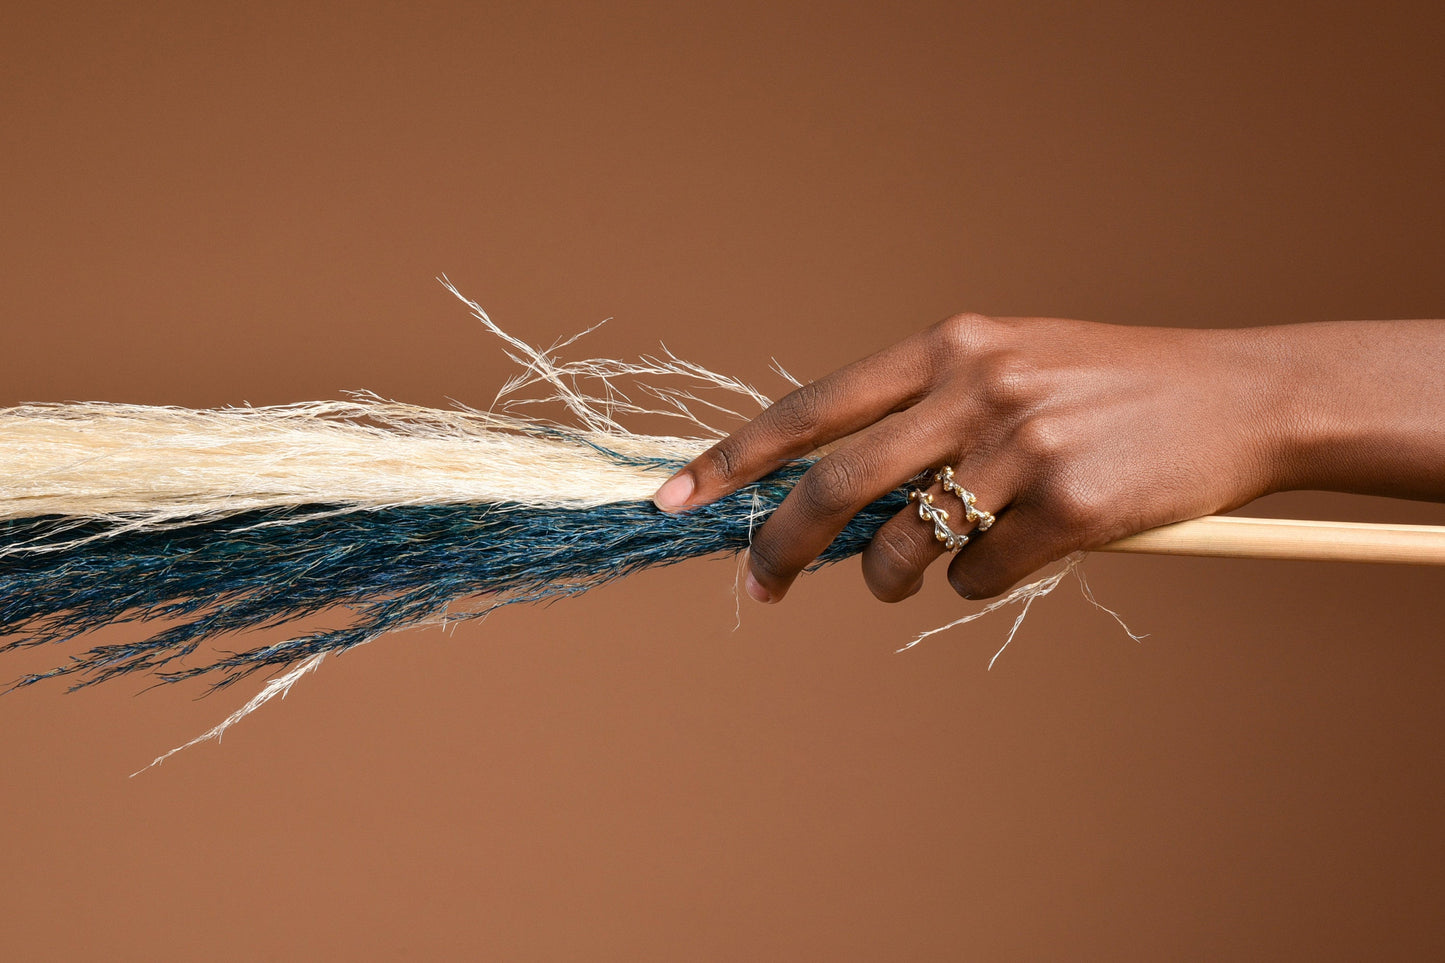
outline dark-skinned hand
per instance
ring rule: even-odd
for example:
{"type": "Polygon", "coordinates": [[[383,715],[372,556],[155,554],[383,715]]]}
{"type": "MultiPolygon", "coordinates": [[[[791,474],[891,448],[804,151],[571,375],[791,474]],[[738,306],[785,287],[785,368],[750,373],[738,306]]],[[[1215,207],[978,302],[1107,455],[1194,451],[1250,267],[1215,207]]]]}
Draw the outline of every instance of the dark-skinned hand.
{"type": "MultiPolygon", "coordinates": [[[[802,456],[824,452],[753,537],[747,590],[758,601],[778,602],[799,574],[865,505],[919,476],[958,533],[970,531],[960,499],[934,482],[930,471],[946,465],[997,521],[987,532],[975,532],[948,565],[949,582],[964,598],[991,598],[1050,561],[1162,524],[1228,510],[1274,490],[1310,487],[1445,499],[1445,321],[1345,322],[1238,329],[1135,327],[1056,319],[991,318],[963,313],[794,391],[690,463],[662,486],[655,500],[667,512],[709,503],[802,456]]],[[[862,555],[863,578],[878,599],[898,602],[921,589],[925,569],[947,550],[913,504],[882,526],[862,555]]]]}

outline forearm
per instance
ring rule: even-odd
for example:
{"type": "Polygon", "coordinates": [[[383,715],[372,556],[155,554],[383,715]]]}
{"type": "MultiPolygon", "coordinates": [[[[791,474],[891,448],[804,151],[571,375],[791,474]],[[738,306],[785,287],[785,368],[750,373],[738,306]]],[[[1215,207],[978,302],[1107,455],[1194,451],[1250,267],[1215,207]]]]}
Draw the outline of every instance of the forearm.
{"type": "Polygon", "coordinates": [[[1276,488],[1333,490],[1418,499],[1445,500],[1445,320],[1316,323],[1254,329],[1250,337],[1269,369],[1262,411],[1279,451],[1276,488]]]}

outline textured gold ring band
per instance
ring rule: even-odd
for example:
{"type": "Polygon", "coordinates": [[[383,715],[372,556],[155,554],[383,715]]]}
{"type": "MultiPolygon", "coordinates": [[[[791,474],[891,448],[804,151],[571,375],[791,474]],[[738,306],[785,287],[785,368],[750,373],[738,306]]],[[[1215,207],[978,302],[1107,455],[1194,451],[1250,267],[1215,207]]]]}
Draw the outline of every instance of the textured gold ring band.
{"type": "Polygon", "coordinates": [[[986,531],[994,524],[995,516],[991,513],[977,507],[975,494],[959,485],[954,478],[953,469],[949,466],[944,466],[935,473],[935,480],[939,482],[943,489],[957,496],[964,503],[966,521],[975,526],[980,533],[986,531]]]}
{"type": "MultiPolygon", "coordinates": [[[[932,526],[935,539],[949,551],[956,552],[970,542],[970,535],[953,532],[947,524],[949,517],[948,511],[936,505],[933,494],[917,488],[909,490],[909,501],[916,504],[920,519],[932,526]]],[[[952,467],[944,466],[934,473],[934,479],[946,491],[958,497],[963,502],[965,519],[980,532],[988,530],[994,523],[995,515],[977,507],[975,494],[956,483],[952,467]]]]}

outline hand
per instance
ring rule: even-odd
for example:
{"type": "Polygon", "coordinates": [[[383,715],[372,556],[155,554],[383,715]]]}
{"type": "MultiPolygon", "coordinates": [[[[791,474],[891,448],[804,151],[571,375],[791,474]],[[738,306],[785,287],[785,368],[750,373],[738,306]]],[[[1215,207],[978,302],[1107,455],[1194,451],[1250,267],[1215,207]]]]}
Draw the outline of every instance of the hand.
{"type": "MultiPolygon", "coordinates": [[[[793,392],[683,468],[657,492],[657,506],[670,512],[706,504],[834,441],[752,539],[747,589],[759,601],[776,601],[861,508],[927,470],[952,465],[958,483],[977,494],[979,507],[997,515],[997,523],[962,547],[949,566],[949,581],[959,594],[974,599],[995,596],[1049,561],[1163,524],[1233,508],[1284,484],[1285,441],[1275,359],[1281,328],[1214,330],[1127,327],[1057,319],[994,318],[958,315],[793,392]]],[[[899,602],[920,590],[925,568],[946,550],[912,504],[882,527],[862,555],[863,575],[874,596],[899,602]]],[[[929,489],[956,531],[967,531],[962,502],[935,484],[929,489]]]]}

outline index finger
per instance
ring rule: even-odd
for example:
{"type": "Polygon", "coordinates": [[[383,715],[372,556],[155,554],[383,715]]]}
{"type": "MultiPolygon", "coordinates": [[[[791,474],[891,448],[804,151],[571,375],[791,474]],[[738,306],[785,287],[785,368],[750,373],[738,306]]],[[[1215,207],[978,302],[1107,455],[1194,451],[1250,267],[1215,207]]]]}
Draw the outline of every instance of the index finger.
{"type": "Polygon", "coordinates": [[[860,430],[894,412],[912,406],[927,390],[928,356],[914,336],[838,370],[785,396],[743,427],[694,459],[663,484],[653,498],[662,511],[676,512],[711,503],[823,445],[860,430]]]}

